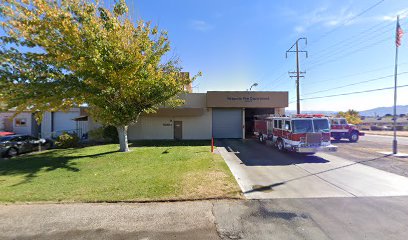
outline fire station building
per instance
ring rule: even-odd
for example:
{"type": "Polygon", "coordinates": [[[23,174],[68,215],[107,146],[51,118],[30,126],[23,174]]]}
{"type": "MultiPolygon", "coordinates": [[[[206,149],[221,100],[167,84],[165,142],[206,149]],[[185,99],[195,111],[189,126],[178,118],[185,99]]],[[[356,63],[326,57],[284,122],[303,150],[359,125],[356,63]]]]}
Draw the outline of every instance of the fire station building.
{"type": "Polygon", "coordinates": [[[243,138],[247,137],[253,133],[254,121],[254,116],[264,114],[284,114],[285,109],[288,105],[288,92],[258,91],[210,91],[206,93],[187,93],[181,97],[186,101],[183,105],[177,108],[160,108],[155,114],[148,114],[141,116],[136,124],[129,126],[128,133],[129,140],[150,139],[184,139],[193,140],[217,138],[243,138]]]}

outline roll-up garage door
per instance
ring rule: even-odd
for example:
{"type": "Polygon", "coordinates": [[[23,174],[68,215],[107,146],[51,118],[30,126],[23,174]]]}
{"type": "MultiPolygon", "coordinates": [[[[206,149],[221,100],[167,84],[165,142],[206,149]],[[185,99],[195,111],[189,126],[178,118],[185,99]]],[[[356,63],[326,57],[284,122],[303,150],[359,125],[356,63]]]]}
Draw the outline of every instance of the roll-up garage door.
{"type": "Polygon", "coordinates": [[[242,138],[242,109],[221,109],[213,108],[212,115],[213,137],[216,138],[242,138]]]}

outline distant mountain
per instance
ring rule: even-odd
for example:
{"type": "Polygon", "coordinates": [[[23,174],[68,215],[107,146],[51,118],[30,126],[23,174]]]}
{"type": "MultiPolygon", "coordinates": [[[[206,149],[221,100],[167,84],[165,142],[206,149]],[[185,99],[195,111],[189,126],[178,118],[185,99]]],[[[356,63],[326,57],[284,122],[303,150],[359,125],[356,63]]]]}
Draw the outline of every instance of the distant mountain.
{"type": "MultiPolygon", "coordinates": [[[[363,116],[383,116],[387,114],[393,114],[393,107],[380,107],[376,108],[363,111],[360,111],[360,115],[363,116]]],[[[397,114],[407,114],[408,112],[408,105],[399,105],[401,106],[397,106],[397,114]]]]}
{"type": "MultiPolygon", "coordinates": [[[[380,107],[376,108],[362,111],[359,111],[360,115],[363,116],[383,116],[387,114],[393,114],[393,107],[380,107]]],[[[337,114],[337,111],[302,111],[302,114],[318,114],[333,115],[337,114]]],[[[399,105],[401,106],[397,106],[397,114],[408,114],[408,105],[399,105]]],[[[285,113],[287,115],[291,115],[296,114],[296,110],[286,110],[285,113]]]]}
{"type": "MultiPolygon", "coordinates": [[[[316,114],[333,115],[338,113],[335,111],[301,111],[302,114],[316,114]]],[[[287,115],[291,115],[296,114],[296,110],[286,110],[285,113],[287,115]]]]}

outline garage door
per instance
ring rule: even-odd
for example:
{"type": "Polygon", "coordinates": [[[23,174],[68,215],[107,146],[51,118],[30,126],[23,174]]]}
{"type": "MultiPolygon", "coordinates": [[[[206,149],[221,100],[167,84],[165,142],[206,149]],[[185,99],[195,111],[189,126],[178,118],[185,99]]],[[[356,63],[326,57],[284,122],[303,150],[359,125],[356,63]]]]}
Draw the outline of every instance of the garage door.
{"type": "Polygon", "coordinates": [[[214,108],[212,113],[213,133],[213,138],[242,138],[242,109],[218,109],[214,108]]]}

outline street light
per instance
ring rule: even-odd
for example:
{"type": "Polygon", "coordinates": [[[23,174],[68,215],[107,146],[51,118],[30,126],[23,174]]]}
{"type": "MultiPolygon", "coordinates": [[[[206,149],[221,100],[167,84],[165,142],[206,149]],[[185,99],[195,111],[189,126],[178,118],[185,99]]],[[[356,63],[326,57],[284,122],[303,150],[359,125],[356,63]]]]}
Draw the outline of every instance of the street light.
{"type": "Polygon", "coordinates": [[[258,83],[255,83],[251,85],[249,89],[250,92],[252,89],[252,87],[254,87],[258,86],[258,83]]]}

